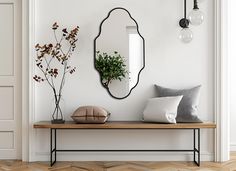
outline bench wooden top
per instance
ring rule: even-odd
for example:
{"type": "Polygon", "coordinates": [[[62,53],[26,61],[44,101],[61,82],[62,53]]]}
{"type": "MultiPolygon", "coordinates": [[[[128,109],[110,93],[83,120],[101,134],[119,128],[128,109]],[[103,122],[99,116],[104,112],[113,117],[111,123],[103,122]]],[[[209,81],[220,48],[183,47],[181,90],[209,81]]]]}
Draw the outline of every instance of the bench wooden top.
{"type": "Polygon", "coordinates": [[[42,121],[34,123],[33,127],[36,128],[49,128],[68,129],[184,129],[203,128],[216,128],[216,124],[211,122],[195,123],[186,123],[168,124],[152,123],[148,123],[137,121],[109,121],[103,124],[76,124],[75,122],[71,121],[65,122],[65,124],[53,124],[49,121],[42,121]]]}

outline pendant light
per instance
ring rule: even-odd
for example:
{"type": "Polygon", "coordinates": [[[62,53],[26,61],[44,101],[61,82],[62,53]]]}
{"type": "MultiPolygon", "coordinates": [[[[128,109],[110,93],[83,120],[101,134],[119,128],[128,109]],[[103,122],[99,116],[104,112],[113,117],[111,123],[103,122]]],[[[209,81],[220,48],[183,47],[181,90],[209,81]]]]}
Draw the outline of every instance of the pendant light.
{"type": "Polygon", "coordinates": [[[190,21],[187,19],[186,14],[186,0],[184,0],[184,18],[182,18],[179,22],[179,24],[182,29],[181,29],[179,37],[182,42],[187,43],[191,42],[193,38],[193,34],[191,30],[189,29],[189,25],[190,21]]]}
{"type": "Polygon", "coordinates": [[[196,26],[202,24],[202,23],[204,19],[203,11],[202,13],[199,9],[197,0],[194,0],[194,5],[193,9],[189,14],[188,18],[191,24],[196,26]]]}

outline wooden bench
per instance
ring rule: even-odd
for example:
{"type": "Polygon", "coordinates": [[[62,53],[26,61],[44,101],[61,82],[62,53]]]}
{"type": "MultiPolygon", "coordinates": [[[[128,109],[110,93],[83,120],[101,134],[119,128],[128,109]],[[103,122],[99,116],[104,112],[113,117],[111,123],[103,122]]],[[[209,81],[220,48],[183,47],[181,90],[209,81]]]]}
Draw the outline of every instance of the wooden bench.
{"type": "Polygon", "coordinates": [[[64,124],[53,124],[52,125],[50,121],[41,121],[34,124],[34,128],[39,128],[50,129],[50,165],[52,166],[56,163],[57,159],[57,152],[193,152],[193,160],[196,164],[196,165],[200,166],[200,129],[206,128],[207,129],[212,128],[216,128],[216,124],[210,122],[198,123],[189,123],[167,124],[147,123],[135,121],[123,121],[125,122],[115,121],[107,122],[104,124],[77,124],[71,121],[72,122],[67,122],[64,124]],[[140,149],[134,150],[90,150],[86,149],[82,150],[75,150],[57,149],[57,130],[60,129],[68,129],[66,130],[73,129],[179,129],[177,130],[186,129],[193,130],[193,149],[173,150],[138,150],[140,149]],[[53,159],[53,152],[54,154],[54,162],[53,159]],[[196,158],[196,152],[197,154],[197,161],[196,158]],[[53,149],[53,145],[54,143],[54,147],[53,149]]]}

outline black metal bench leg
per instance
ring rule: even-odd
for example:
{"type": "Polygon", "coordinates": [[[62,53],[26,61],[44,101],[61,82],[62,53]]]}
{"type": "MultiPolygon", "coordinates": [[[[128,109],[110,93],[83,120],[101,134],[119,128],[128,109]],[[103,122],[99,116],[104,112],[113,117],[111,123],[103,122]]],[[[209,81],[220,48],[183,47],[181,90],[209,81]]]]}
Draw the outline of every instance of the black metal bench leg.
{"type": "Polygon", "coordinates": [[[200,128],[198,128],[196,129],[194,129],[194,133],[193,138],[194,136],[194,143],[193,141],[194,145],[193,154],[195,156],[193,156],[195,164],[198,166],[200,166],[200,128]],[[198,144],[197,142],[198,148],[196,148],[196,131],[197,129],[197,138],[198,144]],[[196,161],[196,152],[198,155],[197,154],[198,161],[196,161]]]}
{"type": "Polygon", "coordinates": [[[200,128],[198,128],[198,166],[200,166],[200,128]]]}
{"type": "Polygon", "coordinates": [[[56,129],[51,128],[50,131],[50,166],[52,167],[56,162],[56,129]],[[54,162],[53,159],[53,151],[54,153],[54,162]],[[53,131],[54,133],[54,138],[53,135],[53,131]],[[53,149],[53,145],[54,143],[54,147],[53,149]]]}
{"type": "Polygon", "coordinates": [[[196,159],[196,152],[195,150],[196,146],[196,141],[195,140],[196,136],[196,132],[194,128],[193,130],[193,160],[195,163],[196,159]]]}

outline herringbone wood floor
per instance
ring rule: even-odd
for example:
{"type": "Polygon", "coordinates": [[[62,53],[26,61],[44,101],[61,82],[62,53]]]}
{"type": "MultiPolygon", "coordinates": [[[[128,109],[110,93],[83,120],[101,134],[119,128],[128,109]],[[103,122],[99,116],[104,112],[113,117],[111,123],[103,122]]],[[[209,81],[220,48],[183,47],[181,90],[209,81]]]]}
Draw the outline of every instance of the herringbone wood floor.
{"type": "Polygon", "coordinates": [[[236,152],[231,153],[231,160],[227,162],[222,163],[208,162],[202,162],[200,167],[198,167],[191,162],[58,162],[55,166],[51,167],[48,166],[48,162],[39,162],[29,163],[18,161],[3,161],[5,160],[0,161],[0,171],[158,171],[156,170],[165,171],[188,171],[192,170],[197,171],[211,171],[215,170],[220,171],[236,171],[236,152]]]}

